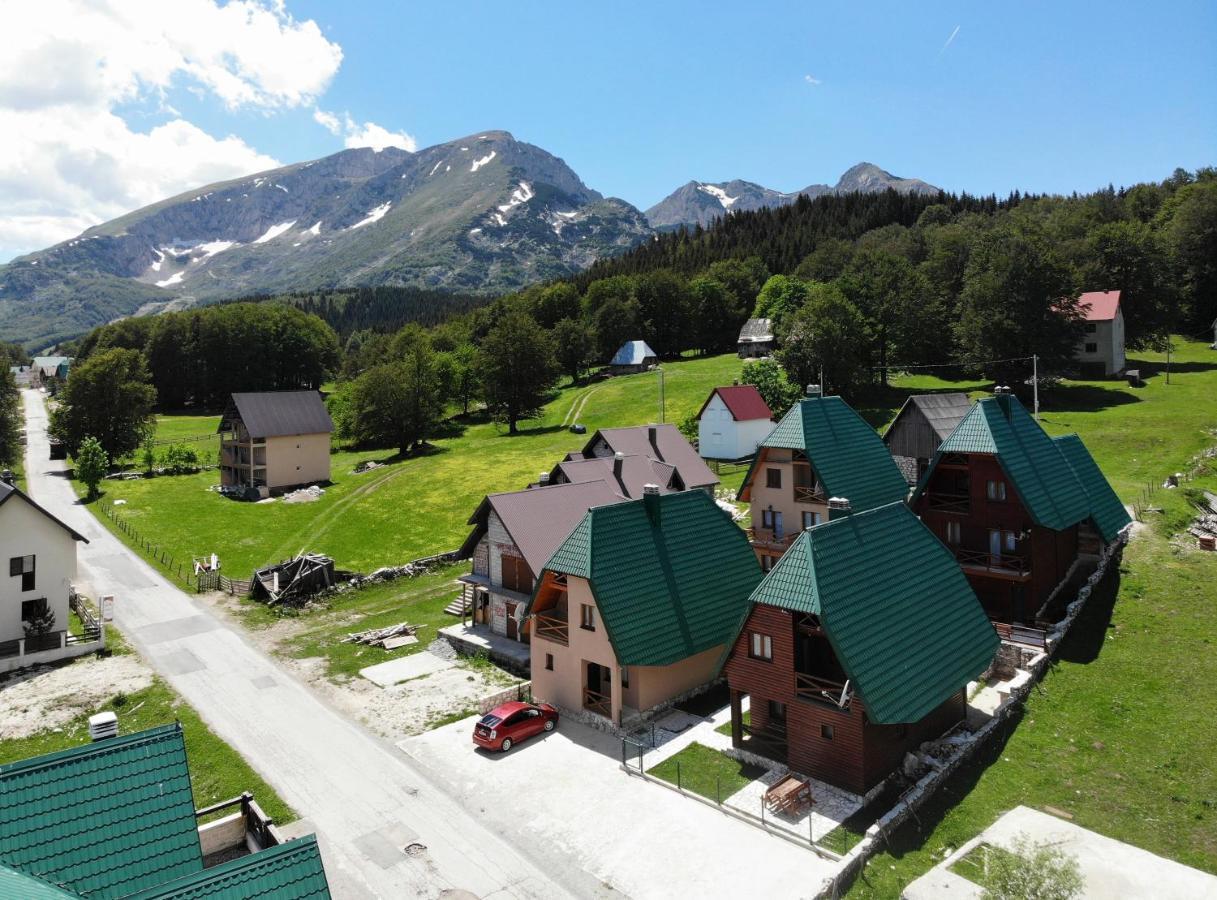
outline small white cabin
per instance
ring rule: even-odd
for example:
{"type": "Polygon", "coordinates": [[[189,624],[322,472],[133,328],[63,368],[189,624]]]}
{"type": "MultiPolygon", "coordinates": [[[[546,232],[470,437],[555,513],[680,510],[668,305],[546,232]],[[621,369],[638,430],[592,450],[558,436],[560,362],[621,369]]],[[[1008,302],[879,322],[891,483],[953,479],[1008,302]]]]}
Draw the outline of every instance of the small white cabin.
{"type": "Polygon", "coordinates": [[[1088,292],[1081,294],[1078,305],[1084,316],[1083,338],[1074,355],[1083,375],[1093,377],[1106,377],[1119,374],[1126,368],[1124,319],[1121,308],[1121,291],[1088,292]]]}
{"type": "Polygon", "coordinates": [[[735,384],[714,389],[699,413],[699,454],[703,459],[734,460],[752,456],[773,428],[772,413],[755,386],[735,384]]]}

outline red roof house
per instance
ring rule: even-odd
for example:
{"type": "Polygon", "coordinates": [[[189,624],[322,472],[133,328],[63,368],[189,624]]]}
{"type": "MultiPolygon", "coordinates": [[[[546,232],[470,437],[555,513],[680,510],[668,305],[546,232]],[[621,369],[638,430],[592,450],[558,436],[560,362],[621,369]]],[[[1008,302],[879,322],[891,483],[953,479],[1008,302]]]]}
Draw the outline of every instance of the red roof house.
{"type": "Polygon", "coordinates": [[[1084,292],[1079,296],[1078,306],[1084,317],[1084,336],[1074,355],[1084,374],[1098,376],[1111,376],[1121,372],[1126,368],[1124,322],[1121,306],[1121,290],[1084,292]]]}
{"type": "Polygon", "coordinates": [[[773,428],[772,412],[754,385],[736,385],[715,387],[699,411],[699,453],[705,459],[734,460],[749,457],[755,454],[757,448],[773,428]]]}

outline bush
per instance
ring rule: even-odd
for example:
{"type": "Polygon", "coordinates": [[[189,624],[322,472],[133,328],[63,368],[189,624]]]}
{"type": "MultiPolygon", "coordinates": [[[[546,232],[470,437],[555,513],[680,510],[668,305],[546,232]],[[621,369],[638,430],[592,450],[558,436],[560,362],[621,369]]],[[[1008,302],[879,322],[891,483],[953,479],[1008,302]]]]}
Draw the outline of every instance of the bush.
{"type": "Polygon", "coordinates": [[[1035,843],[1023,836],[1015,841],[1012,852],[996,852],[986,847],[985,863],[986,873],[984,880],[985,888],[982,896],[987,900],[1072,900],[1080,895],[1084,885],[1076,859],[1048,843],[1035,843]]]}
{"type": "Polygon", "coordinates": [[[83,440],[75,456],[76,477],[86,486],[89,500],[98,496],[98,485],[107,472],[109,465],[109,457],[97,439],[90,436],[83,440]]]}
{"type": "Polygon", "coordinates": [[[180,474],[197,469],[199,460],[196,450],[190,447],[181,444],[168,446],[162,458],[163,467],[172,474],[180,474]]]}

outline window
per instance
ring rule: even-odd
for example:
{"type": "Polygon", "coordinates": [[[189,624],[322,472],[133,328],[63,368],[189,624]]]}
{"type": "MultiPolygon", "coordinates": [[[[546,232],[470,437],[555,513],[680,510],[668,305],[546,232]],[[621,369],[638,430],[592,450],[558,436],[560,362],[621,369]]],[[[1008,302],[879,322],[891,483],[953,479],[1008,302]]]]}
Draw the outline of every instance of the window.
{"type": "Polygon", "coordinates": [[[1086,342],[1085,345],[1085,353],[1097,353],[1097,343],[1093,342],[1086,342]]]}
{"type": "Polygon", "coordinates": [[[1094,323],[1086,323],[1084,329],[1086,334],[1095,334],[1097,331],[1097,325],[1094,323]]]}
{"type": "Polygon", "coordinates": [[[1005,482],[997,480],[989,480],[987,483],[987,496],[990,501],[1005,501],[1007,495],[1005,482]]]}
{"type": "Polygon", "coordinates": [[[802,514],[802,526],[804,530],[821,524],[822,518],[820,512],[814,512],[804,511],[802,514]]]}
{"type": "Polygon", "coordinates": [[[14,557],[10,559],[10,577],[22,576],[21,591],[29,591],[34,590],[36,585],[35,568],[35,555],[27,555],[29,556],[14,557]]]}
{"type": "Polygon", "coordinates": [[[768,701],[768,713],[771,723],[784,723],[786,720],[786,708],[784,703],[772,700],[768,701]]]}
{"type": "Polygon", "coordinates": [[[768,661],[772,661],[772,642],[770,636],[757,633],[751,633],[750,638],[750,654],[752,658],[768,661]]]}
{"type": "Polygon", "coordinates": [[[620,666],[620,681],[621,687],[626,688],[629,686],[629,671],[627,666],[620,666]]]}
{"type": "Polygon", "coordinates": [[[991,556],[999,558],[1005,553],[1014,553],[1016,549],[1017,535],[1012,531],[1007,531],[994,529],[989,531],[989,551],[991,556]]]}
{"type": "Polygon", "coordinates": [[[1016,534],[1012,531],[1004,531],[1003,534],[1004,539],[1003,542],[1004,550],[1007,552],[1014,552],[1016,548],[1016,534]]]}
{"type": "Polygon", "coordinates": [[[586,604],[581,604],[581,628],[588,630],[595,630],[595,612],[593,606],[586,604]]]}
{"type": "Polygon", "coordinates": [[[504,588],[523,593],[530,593],[532,589],[532,573],[523,558],[513,555],[503,554],[501,558],[501,583],[504,588]]]}
{"type": "Polygon", "coordinates": [[[45,615],[47,608],[47,602],[46,598],[42,598],[31,600],[23,601],[21,605],[21,620],[24,622],[32,622],[34,618],[41,615],[45,615]]]}
{"type": "Polygon", "coordinates": [[[767,487],[773,489],[780,489],[782,485],[781,469],[775,468],[768,468],[766,471],[767,487]]]}
{"type": "Polygon", "coordinates": [[[554,658],[552,653],[545,653],[545,669],[548,671],[554,671],[554,658]]]}
{"type": "Polygon", "coordinates": [[[957,545],[961,543],[961,527],[959,522],[950,520],[947,524],[947,544],[957,545]]]}
{"type": "Polygon", "coordinates": [[[821,724],[820,729],[821,737],[825,740],[831,741],[834,737],[834,727],[830,724],[821,724]]]}

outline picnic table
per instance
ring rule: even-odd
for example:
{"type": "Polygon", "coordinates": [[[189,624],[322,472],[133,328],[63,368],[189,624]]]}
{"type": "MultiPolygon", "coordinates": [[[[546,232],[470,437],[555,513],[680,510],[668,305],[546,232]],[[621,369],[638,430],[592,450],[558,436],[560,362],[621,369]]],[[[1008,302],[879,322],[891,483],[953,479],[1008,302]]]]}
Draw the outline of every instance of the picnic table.
{"type": "Polygon", "coordinates": [[[765,791],[764,800],[766,807],[772,812],[781,812],[793,815],[798,815],[815,803],[811,790],[810,780],[801,778],[793,774],[787,774],[765,791]]]}

